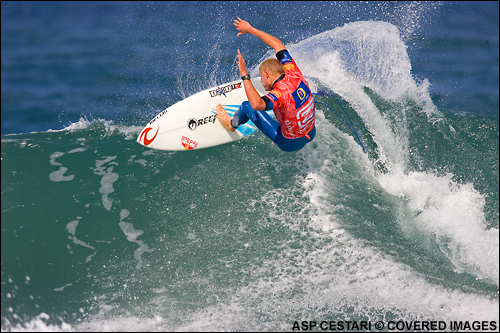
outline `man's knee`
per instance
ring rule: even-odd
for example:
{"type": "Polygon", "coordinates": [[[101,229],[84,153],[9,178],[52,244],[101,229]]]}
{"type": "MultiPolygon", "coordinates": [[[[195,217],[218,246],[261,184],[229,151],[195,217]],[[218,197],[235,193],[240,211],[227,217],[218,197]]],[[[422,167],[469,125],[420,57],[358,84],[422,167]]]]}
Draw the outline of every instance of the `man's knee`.
{"type": "Polygon", "coordinates": [[[251,105],[250,105],[249,101],[244,101],[241,106],[243,110],[244,109],[252,109],[251,105]]]}

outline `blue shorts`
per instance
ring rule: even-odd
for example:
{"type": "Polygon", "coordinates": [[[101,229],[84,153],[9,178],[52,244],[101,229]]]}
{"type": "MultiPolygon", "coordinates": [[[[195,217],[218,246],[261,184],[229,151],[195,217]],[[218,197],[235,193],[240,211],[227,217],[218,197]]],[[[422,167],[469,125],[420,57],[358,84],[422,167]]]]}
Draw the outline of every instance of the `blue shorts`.
{"type": "Polygon", "coordinates": [[[234,115],[231,121],[233,128],[236,128],[250,120],[267,136],[274,142],[277,144],[280,149],[286,152],[291,152],[300,150],[308,143],[314,139],[316,132],[315,126],[308,132],[309,139],[305,136],[300,138],[290,139],[283,136],[279,122],[274,119],[265,111],[257,111],[252,109],[249,102],[245,100],[234,115]]]}

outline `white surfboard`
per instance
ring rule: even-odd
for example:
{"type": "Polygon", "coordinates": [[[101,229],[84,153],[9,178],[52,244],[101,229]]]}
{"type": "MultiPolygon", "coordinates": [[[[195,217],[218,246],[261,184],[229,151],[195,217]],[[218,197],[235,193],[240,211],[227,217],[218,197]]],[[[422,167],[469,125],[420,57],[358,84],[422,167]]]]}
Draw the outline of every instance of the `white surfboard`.
{"type": "MultiPolygon", "coordinates": [[[[247,100],[242,80],[238,80],[202,91],[176,103],[160,113],[147,124],[137,138],[137,142],[147,147],[160,150],[177,151],[200,149],[219,145],[230,142],[239,140],[250,135],[256,131],[257,127],[250,121],[243,125],[233,132],[227,132],[218,120],[215,109],[216,105],[220,103],[231,117],[239,108],[242,102],[247,100]]],[[[258,77],[251,80],[260,95],[267,94],[258,77]]],[[[271,109],[270,114],[274,116],[271,109]]]]}

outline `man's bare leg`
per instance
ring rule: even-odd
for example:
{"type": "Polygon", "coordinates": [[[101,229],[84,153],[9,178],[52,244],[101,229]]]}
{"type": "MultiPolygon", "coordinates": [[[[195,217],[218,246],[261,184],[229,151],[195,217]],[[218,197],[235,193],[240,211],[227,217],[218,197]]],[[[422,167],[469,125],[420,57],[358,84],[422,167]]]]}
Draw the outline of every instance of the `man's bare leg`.
{"type": "Polygon", "coordinates": [[[216,113],[218,118],[220,122],[227,131],[233,132],[236,130],[231,124],[231,118],[227,113],[225,109],[224,109],[220,103],[216,107],[216,113]]]}

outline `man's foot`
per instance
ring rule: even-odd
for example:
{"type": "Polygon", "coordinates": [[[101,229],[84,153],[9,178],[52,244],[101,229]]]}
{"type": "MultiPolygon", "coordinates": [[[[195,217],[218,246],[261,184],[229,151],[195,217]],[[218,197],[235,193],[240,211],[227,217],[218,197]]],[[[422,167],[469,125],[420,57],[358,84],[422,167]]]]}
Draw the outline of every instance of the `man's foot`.
{"type": "Polygon", "coordinates": [[[216,107],[216,113],[218,118],[220,122],[227,131],[233,132],[236,130],[231,124],[231,118],[227,113],[225,109],[224,109],[220,103],[216,107]]]}

